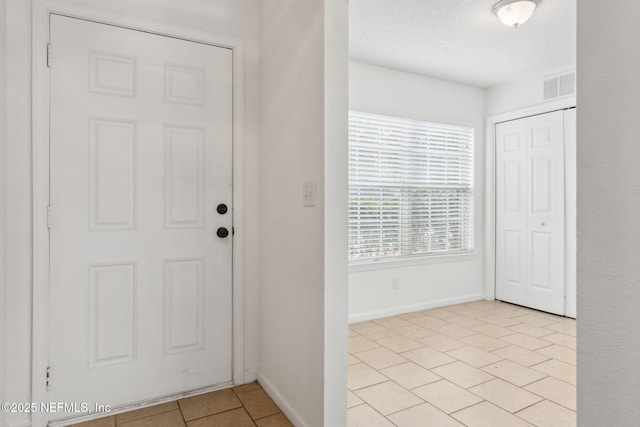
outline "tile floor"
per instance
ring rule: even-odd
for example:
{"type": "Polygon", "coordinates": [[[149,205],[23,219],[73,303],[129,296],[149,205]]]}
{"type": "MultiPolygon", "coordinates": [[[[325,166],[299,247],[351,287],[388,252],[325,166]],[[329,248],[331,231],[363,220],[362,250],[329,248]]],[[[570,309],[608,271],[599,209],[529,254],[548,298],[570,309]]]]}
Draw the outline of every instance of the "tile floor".
{"type": "Polygon", "coordinates": [[[232,388],[204,394],[146,408],[75,425],[75,427],[202,427],[294,427],[257,382],[232,388]]]}
{"type": "Polygon", "coordinates": [[[517,427],[526,426],[549,427],[576,427],[576,355],[575,320],[557,316],[501,302],[480,301],[401,315],[350,325],[348,395],[348,427],[517,427]]]}

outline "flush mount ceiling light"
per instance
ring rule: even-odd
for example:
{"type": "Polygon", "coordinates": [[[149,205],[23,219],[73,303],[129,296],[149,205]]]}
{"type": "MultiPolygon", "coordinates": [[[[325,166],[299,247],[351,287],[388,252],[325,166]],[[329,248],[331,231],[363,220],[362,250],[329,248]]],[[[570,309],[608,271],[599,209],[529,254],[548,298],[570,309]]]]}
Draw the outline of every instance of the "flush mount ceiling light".
{"type": "Polygon", "coordinates": [[[516,28],[528,20],[531,16],[539,3],[539,0],[501,0],[494,6],[493,11],[504,24],[511,27],[516,28]]]}

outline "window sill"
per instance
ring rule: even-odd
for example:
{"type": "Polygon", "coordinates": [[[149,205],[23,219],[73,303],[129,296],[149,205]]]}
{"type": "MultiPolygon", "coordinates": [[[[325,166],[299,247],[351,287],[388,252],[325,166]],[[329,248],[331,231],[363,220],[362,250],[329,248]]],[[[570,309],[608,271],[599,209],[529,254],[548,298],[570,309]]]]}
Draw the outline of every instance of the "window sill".
{"type": "Polygon", "coordinates": [[[378,260],[356,261],[349,264],[349,273],[366,271],[370,271],[397,268],[444,263],[459,262],[465,262],[477,259],[477,252],[466,252],[464,253],[444,255],[427,256],[385,260],[385,259],[378,260]]]}

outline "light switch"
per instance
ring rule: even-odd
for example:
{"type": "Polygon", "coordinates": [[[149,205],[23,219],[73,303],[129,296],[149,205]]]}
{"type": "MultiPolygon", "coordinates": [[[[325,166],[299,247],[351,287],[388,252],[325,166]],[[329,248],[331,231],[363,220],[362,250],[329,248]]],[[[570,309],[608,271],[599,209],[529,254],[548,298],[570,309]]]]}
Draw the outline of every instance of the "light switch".
{"type": "Polygon", "coordinates": [[[308,207],[315,207],[316,203],[317,184],[314,182],[305,182],[303,185],[303,206],[308,207]]]}

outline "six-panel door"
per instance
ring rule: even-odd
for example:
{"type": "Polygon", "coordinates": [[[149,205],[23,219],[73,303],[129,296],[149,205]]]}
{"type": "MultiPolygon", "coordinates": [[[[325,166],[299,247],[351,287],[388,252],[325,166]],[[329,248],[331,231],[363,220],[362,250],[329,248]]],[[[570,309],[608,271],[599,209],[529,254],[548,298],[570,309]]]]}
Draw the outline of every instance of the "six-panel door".
{"type": "Polygon", "coordinates": [[[502,300],[561,315],[565,314],[565,284],[564,195],[564,135],[562,110],[502,123],[496,124],[496,298],[502,300]]]}
{"type": "MultiPolygon", "coordinates": [[[[232,52],[227,49],[55,15],[51,19],[52,66],[51,71],[51,224],[50,331],[51,401],[121,405],[199,388],[231,383],[231,238],[218,238],[215,231],[220,227],[231,229],[231,211],[220,215],[215,208],[220,202],[231,206],[232,90],[232,52]]],[[[57,413],[52,419],[73,414],[57,413]]]]}

